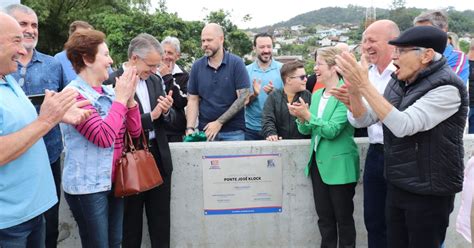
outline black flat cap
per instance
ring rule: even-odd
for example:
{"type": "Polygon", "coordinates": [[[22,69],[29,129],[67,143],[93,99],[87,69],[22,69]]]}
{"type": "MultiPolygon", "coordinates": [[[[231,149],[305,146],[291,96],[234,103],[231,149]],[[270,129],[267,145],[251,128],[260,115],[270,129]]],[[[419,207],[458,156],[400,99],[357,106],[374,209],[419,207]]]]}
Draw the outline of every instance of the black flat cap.
{"type": "Polygon", "coordinates": [[[389,44],[402,47],[409,46],[414,46],[419,47],[430,48],[434,49],[434,50],[442,55],[446,47],[447,41],[447,34],[443,31],[435,27],[429,26],[416,26],[408,29],[403,32],[395,39],[388,42],[389,44]]]}

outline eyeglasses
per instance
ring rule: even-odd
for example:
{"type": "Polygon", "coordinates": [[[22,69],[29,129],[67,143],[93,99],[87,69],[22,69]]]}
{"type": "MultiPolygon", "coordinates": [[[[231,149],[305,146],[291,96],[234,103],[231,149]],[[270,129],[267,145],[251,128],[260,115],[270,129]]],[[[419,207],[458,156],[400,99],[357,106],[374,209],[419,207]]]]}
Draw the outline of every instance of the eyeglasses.
{"type": "Polygon", "coordinates": [[[18,81],[19,86],[22,87],[23,87],[24,83],[25,83],[26,71],[26,67],[22,67],[20,70],[20,76],[21,76],[18,81]]]}
{"type": "Polygon", "coordinates": [[[143,60],[143,63],[151,69],[156,69],[154,68],[158,69],[160,66],[160,64],[148,64],[143,58],[139,57],[138,57],[142,62],[143,60]]]}
{"type": "Polygon", "coordinates": [[[413,48],[404,48],[396,47],[393,52],[394,55],[399,56],[406,53],[410,51],[416,51],[414,50],[418,51],[422,49],[422,48],[417,47],[413,48]]]}
{"type": "Polygon", "coordinates": [[[307,78],[307,75],[302,75],[298,76],[289,76],[289,78],[295,79],[293,78],[298,78],[303,81],[304,80],[307,78]]]}

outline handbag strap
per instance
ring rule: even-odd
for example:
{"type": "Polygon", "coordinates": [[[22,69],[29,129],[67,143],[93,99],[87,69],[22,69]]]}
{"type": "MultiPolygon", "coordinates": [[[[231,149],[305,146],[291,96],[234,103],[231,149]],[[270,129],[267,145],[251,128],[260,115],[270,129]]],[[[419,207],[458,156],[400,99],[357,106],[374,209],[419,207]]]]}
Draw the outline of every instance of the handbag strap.
{"type": "MultiPolygon", "coordinates": [[[[136,149],[133,143],[132,137],[131,136],[128,130],[127,130],[125,134],[126,135],[125,142],[125,147],[128,147],[129,150],[133,152],[137,150],[136,149]]],[[[147,139],[145,136],[143,129],[141,129],[141,134],[139,137],[139,143],[136,145],[140,145],[142,146],[144,150],[149,151],[147,139]]]]}
{"type": "Polygon", "coordinates": [[[144,132],[143,127],[141,130],[142,135],[141,136],[142,144],[145,150],[148,151],[148,143],[147,139],[148,140],[145,135],[144,132]]]}
{"type": "Polygon", "coordinates": [[[133,143],[133,141],[129,132],[128,133],[128,129],[125,134],[126,136],[125,140],[127,141],[128,139],[128,147],[129,151],[134,152],[136,151],[136,149],[133,143]]]}

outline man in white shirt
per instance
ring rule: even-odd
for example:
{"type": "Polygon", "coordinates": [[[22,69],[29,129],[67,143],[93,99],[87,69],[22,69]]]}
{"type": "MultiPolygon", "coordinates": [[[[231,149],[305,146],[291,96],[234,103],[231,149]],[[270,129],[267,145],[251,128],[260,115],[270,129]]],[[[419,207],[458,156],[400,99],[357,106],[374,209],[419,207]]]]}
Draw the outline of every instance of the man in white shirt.
{"type": "MultiPolygon", "coordinates": [[[[368,127],[368,134],[370,145],[367,154],[363,177],[364,193],[364,219],[368,235],[368,242],[369,248],[380,248],[387,247],[385,214],[386,184],[383,172],[384,164],[383,135],[382,126],[381,122],[373,123],[360,123],[355,121],[352,112],[348,110],[348,120],[354,127],[359,128],[368,127]]],[[[363,33],[362,48],[363,53],[367,55],[370,65],[368,73],[369,80],[381,95],[391,78],[391,75],[396,69],[392,63],[391,55],[393,51],[394,47],[388,44],[388,41],[398,36],[400,32],[398,26],[393,22],[389,20],[380,20],[371,24],[363,33]]],[[[340,99],[343,88],[334,95],[340,99]]],[[[350,104],[346,100],[342,100],[348,105],[348,109],[351,110],[350,104]]],[[[346,94],[343,98],[348,99],[346,94]]]]}
{"type": "Polygon", "coordinates": [[[122,248],[141,247],[143,223],[143,209],[146,208],[148,228],[151,243],[155,247],[170,247],[170,208],[171,178],[173,169],[168,141],[165,131],[166,125],[172,125],[176,120],[176,114],[173,106],[172,89],[166,95],[161,78],[156,75],[158,68],[162,62],[163,48],[157,39],[150,34],[142,33],[135,37],[130,43],[128,50],[128,61],[124,63],[122,67],[110,75],[105,84],[115,84],[115,78],[123,74],[128,68],[135,67],[140,80],[137,86],[135,98],[139,104],[142,127],[148,140],[149,149],[153,156],[163,179],[163,184],[147,191],[125,198],[123,228],[123,235],[122,248]]]}

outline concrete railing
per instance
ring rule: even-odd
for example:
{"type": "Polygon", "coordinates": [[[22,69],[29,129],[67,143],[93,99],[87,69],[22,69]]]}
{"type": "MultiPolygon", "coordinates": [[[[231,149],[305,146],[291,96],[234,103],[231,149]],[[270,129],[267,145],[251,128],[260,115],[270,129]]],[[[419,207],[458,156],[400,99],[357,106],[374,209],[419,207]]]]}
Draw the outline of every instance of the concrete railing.
{"type": "MultiPolygon", "coordinates": [[[[303,171],[308,160],[309,150],[309,140],[288,140],[275,142],[260,141],[240,142],[174,143],[170,144],[174,168],[172,183],[171,216],[171,247],[318,247],[320,242],[320,235],[317,226],[317,217],[314,206],[311,182],[310,178],[305,177],[303,171]],[[282,212],[278,213],[226,215],[204,215],[202,157],[212,155],[269,154],[280,153],[283,171],[282,182],[283,193],[282,204],[282,212]]],[[[78,235],[77,226],[73,219],[66,202],[62,200],[60,210],[60,247],[80,247],[80,239],[78,235]]],[[[357,247],[367,247],[367,235],[363,220],[363,185],[360,179],[354,199],[355,207],[354,215],[357,233],[357,247]]],[[[456,198],[455,209],[451,215],[450,224],[446,239],[446,247],[469,247],[468,243],[455,230],[455,220],[459,207],[459,193],[456,198]]],[[[355,140],[359,147],[362,171],[368,146],[367,138],[359,138],[355,140]]],[[[465,138],[465,155],[466,161],[474,149],[474,137],[468,134],[465,138]]],[[[142,247],[150,247],[148,235],[145,231],[142,247]]]]}

